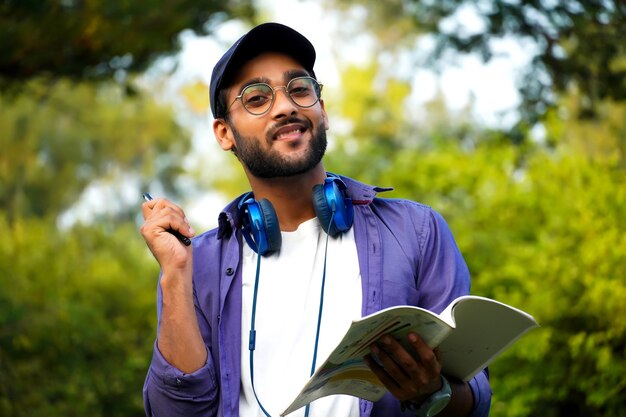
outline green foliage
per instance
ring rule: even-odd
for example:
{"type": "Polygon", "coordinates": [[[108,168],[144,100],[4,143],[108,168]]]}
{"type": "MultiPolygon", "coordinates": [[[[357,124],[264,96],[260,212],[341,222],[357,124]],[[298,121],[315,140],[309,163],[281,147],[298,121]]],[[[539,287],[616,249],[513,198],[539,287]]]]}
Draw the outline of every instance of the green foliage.
{"type": "Polygon", "coordinates": [[[389,165],[389,158],[403,147],[404,140],[398,131],[405,123],[403,106],[410,91],[408,84],[396,79],[378,80],[379,68],[375,63],[362,68],[351,66],[345,69],[342,74],[342,97],[331,98],[327,106],[329,112],[334,113],[351,124],[349,132],[343,134],[333,127],[334,122],[331,118],[331,130],[337,139],[333,144],[337,146],[337,152],[332,152],[326,157],[330,167],[337,161],[340,167],[348,154],[353,168],[360,167],[364,169],[360,172],[370,178],[387,169],[389,165]],[[374,153],[377,158],[370,158],[374,153]],[[335,158],[336,154],[342,157],[335,158]]]}
{"type": "Polygon", "coordinates": [[[251,0],[221,1],[214,0],[142,1],[117,1],[95,0],[88,1],[70,0],[44,0],[36,1],[4,0],[0,4],[0,84],[27,80],[34,77],[48,76],[52,77],[106,79],[110,78],[118,71],[138,72],[145,69],[159,55],[174,52],[178,49],[177,36],[182,30],[189,29],[199,34],[207,34],[212,28],[210,21],[224,20],[229,16],[251,17],[253,12],[251,0]]]}
{"type": "MultiPolygon", "coordinates": [[[[546,122],[546,146],[525,139],[522,146],[512,145],[505,134],[450,122],[448,130],[438,127],[430,131],[411,123],[413,133],[403,137],[396,152],[386,153],[377,136],[361,128],[353,141],[359,145],[349,153],[340,145],[329,158],[329,168],[362,178],[381,186],[395,186],[395,191],[389,195],[421,201],[442,212],[453,230],[473,276],[473,293],[490,297],[509,303],[533,314],[542,326],[525,336],[491,366],[494,395],[492,416],[621,416],[626,406],[626,387],[623,376],[626,371],[626,325],[623,318],[626,314],[626,265],[623,260],[626,253],[626,170],[624,154],[625,105],[611,102],[598,105],[600,121],[580,121],[575,116],[578,97],[564,97],[559,109],[555,109],[546,122]],[[380,169],[379,150],[385,155],[385,169],[380,169]]],[[[371,106],[387,107],[384,97],[371,106]]],[[[400,131],[411,132],[407,127],[397,126],[400,131]]],[[[435,115],[445,122],[446,115],[435,115]]]]}
{"type": "Polygon", "coordinates": [[[0,416],[143,416],[141,390],[155,335],[154,290],[158,271],[133,225],[119,226],[112,233],[102,226],[80,227],[61,234],[52,222],[42,219],[21,219],[9,225],[3,212],[0,223],[4,236],[0,243],[0,416]]]}
{"type": "Polygon", "coordinates": [[[68,230],[60,230],[56,224],[59,215],[74,206],[88,185],[119,181],[156,184],[167,190],[174,188],[182,157],[189,150],[189,136],[172,120],[171,109],[144,95],[127,96],[119,85],[103,82],[96,85],[62,80],[52,83],[33,79],[18,94],[0,96],[0,141],[3,151],[0,155],[0,226],[4,234],[0,248],[0,415],[23,416],[119,416],[144,415],[141,391],[155,336],[154,293],[158,271],[132,221],[138,210],[140,196],[132,207],[110,202],[118,216],[68,230]]]}
{"type": "Polygon", "coordinates": [[[172,109],[155,99],[144,80],[137,81],[136,73],[146,68],[158,57],[178,50],[178,34],[186,28],[205,35],[218,23],[236,15],[246,20],[253,15],[252,0],[236,0],[227,2],[188,0],[172,2],[122,2],[58,0],[30,1],[0,0],[0,209],[0,325],[0,416],[145,416],[141,394],[156,332],[155,294],[158,265],[149,254],[133,220],[139,211],[139,192],[131,207],[121,198],[123,186],[157,188],[171,196],[177,194],[183,158],[190,150],[190,135],[174,121],[172,109]],[[109,217],[98,216],[89,224],[60,229],[59,216],[72,211],[90,189],[114,189],[102,198],[113,214],[109,217]]]}
{"type": "Polygon", "coordinates": [[[22,93],[8,97],[0,95],[0,132],[0,147],[4,150],[0,155],[0,206],[6,209],[9,220],[24,216],[43,216],[54,213],[58,214],[75,204],[82,191],[93,181],[116,175],[130,178],[134,175],[140,178],[161,180],[167,189],[172,189],[175,176],[180,170],[179,160],[189,148],[189,140],[172,119],[170,109],[143,95],[127,97],[121,87],[112,83],[91,84],[75,83],[63,80],[50,84],[37,79],[26,84],[22,93]]]}
{"type": "Polygon", "coordinates": [[[496,55],[493,41],[509,37],[530,41],[538,50],[520,88],[523,98],[522,108],[526,120],[534,125],[558,100],[558,96],[575,87],[580,90],[580,117],[595,117],[596,105],[607,99],[626,100],[626,45],[623,41],[626,35],[626,3],[618,0],[571,0],[562,2],[537,0],[520,1],[498,0],[478,2],[463,0],[441,1],[409,0],[393,0],[382,2],[374,0],[342,0],[337,3],[345,7],[360,5],[366,7],[369,13],[365,22],[368,28],[376,32],[384,43],[384,48],[407,47],[416,35],[431,34],[436,41],[434,60],[444,57],[451,51],[479,53],[486,62],[496,55]],[[463,20],[469,14],[477,14],[481,24],[468,29],[463,20]]]}

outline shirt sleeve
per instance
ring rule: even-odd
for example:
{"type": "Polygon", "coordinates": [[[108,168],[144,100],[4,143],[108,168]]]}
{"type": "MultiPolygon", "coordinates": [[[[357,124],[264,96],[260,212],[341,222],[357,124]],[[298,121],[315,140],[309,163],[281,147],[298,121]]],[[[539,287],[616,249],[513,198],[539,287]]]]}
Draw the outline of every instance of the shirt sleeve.
{"type": "Polygon", "coordinates": [[[418,230],[419,248],[421,253],[417,276],[417,287],[420,294],[419,306],[430,310],[438,314],[442,312],[452,301],[458,297],[469,294],[470,288],[470,273],[449,227],[441,215],[430,208],[428,215],[423,217],[424,224],[418,230]]]}
{"type": "Polygon", "coordinates": [[[470,388],[474,397],[474,406],[469,416],[470,417],[485,417],[489,415],[492,393],[489,381],[489,370],[486,368],[469,381],[470,388]]]}
{"type": "MultiPolygon", "coordinates": [[[[418,287],[420,295],[420,306],[440,314],[456,297],[468,294],[470,289],[470,273],[449,227],[441,215],[431,209],[430,216],[426,216],[424,220],[426,224],[420,237],[420,243],[422,254],[420,266],[418,273],[418,287]]],[[[468,382],[474,398],[474,406],[470,417],[483,417],[489,415],[492,393],[489,381],[488,369],[484,369],[468,382]]]]}
{"type": "Polygon", "coordinates": [[[148,417],[190,417],[201,416],[205,417],[217,415],[219,389],[217,384],[216,377],[210,354],[207,355],[207,362],[203,367],[192,373],[186,374],[169,364],[162,355],[155,342],[152,360],[144,385],[143,394],[145,411],[148,417]]]}

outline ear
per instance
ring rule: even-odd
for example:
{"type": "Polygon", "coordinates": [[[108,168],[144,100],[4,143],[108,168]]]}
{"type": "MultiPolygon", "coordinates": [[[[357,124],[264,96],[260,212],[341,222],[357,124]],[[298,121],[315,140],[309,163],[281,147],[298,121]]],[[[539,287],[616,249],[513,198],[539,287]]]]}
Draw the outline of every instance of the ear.
{"type": "Polygon", "coordinates": [[[235,146],[235,144],[231,129],[227,122],[223,119],[217,119],[213,121],[213,128],[215,137],[218,143],[223,150],[226,151],[232,150],[235,146]]]}
{"type": "Polygon", "coordinates": [[[329,130],[329,121],[325,108],[325,104],[323,99],[320,99],[320,103],[321,107],[325,130],[329,130]]]}

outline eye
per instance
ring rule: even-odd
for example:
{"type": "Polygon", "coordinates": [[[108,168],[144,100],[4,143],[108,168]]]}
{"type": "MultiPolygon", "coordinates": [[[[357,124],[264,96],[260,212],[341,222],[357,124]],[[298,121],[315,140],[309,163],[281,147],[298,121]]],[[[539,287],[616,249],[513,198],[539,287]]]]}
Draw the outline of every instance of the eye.
{"type": "Polygon", "coordinates": [[[289,87],[289,95],[297,97],[302,97],[314,94],[313,83],[308,79],[295,79],[290,82],[289,87]]]}
{"type": "Polygon", "coordinates": [[[272,95],[272,89],[268,85],[264,84],[254,84],[245,88],[241,94],[241,98],[244,106],[249,107],[260,107],[271,101],[272,95]]]}

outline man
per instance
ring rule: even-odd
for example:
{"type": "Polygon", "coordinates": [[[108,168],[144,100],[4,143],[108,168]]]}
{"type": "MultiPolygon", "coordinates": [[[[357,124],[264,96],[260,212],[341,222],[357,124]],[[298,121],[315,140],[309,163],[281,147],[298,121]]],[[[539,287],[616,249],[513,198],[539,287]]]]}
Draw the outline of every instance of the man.
{"type": "MultiPolygon", "coordinates": [[[[322,162],[329,122],[314,71],[315,51],[310,42],[299,33],[283,25],[268,23],[252,29],[227,51],[213,69],[210,92],[215,137],[223,150],[234,152],[245,171],[252,191],[229,204],[219,216],[219,227],[193,239],[192,247],[183,246],[171,231],[190,237],[194,235],[181,208],[162,198],[144,203],[142,208],[145,221],[141,233],[162,269],[158,289],[158,336],[143,392],[148,416],[276,416],[286,408],[309,377],[318,356],[323,360],[340,340],[352,320],[393,305],[412,304],[440,312],[455,298],[469,292],[469,273],[445,221],[432,209],[411,201],[376,198],[381,189],[327,173],[322,162]]],[[[297,416],[488,416],[491,394],[486,370],[467,383],[442,374],[438,355],[415,334],[408,335],[409,352],[394,339],[385,335],[372,344],[366,362],[390,392],[375,404],[355,397],[338,395],[324,397],[291,414],[297,416]]]]}

